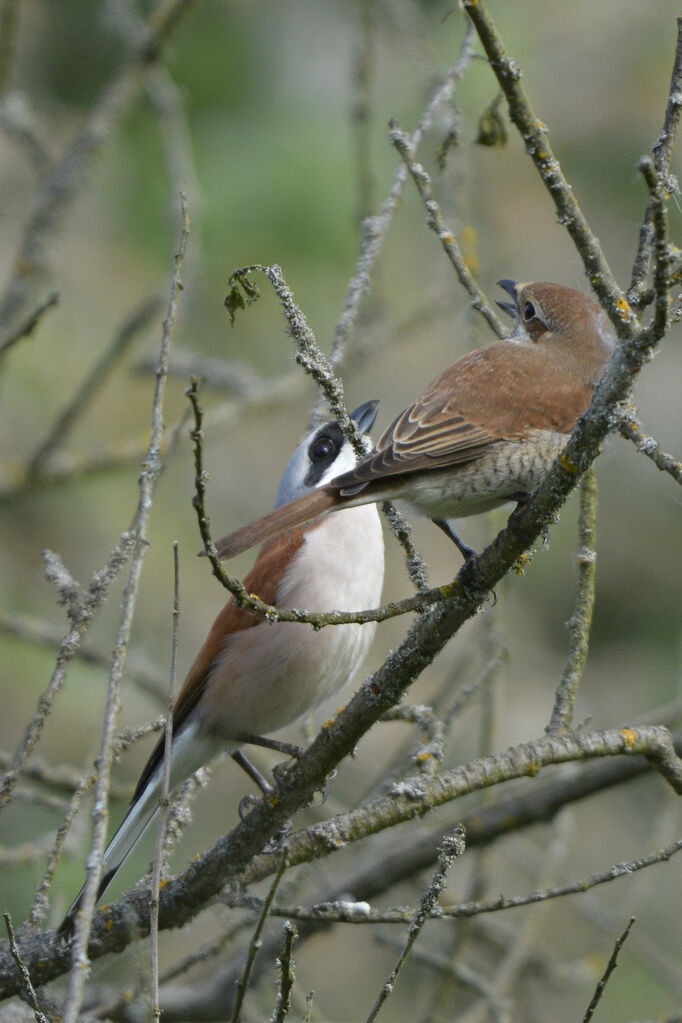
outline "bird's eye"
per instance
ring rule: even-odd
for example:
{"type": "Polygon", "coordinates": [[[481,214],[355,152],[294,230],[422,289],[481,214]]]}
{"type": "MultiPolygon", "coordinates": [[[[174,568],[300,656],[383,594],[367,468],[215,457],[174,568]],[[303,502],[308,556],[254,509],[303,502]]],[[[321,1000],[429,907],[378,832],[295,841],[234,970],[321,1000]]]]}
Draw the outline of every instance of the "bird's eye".
{"type": "Polygon", "coordinates": [[[327,459],[336,453],[337,446],[333,440],[326,436],[322,436],[314,441],[310,446],[308,453],[309,457],[312,462],[319,462],[327,459]]]}
{"type": "Polygon", "coordinates": [[[523,316],[525,321],[527,322],[533,319],[536,315],[536,310],[534,305],[530,302],[526,302],[523,309],[523,316]]]}

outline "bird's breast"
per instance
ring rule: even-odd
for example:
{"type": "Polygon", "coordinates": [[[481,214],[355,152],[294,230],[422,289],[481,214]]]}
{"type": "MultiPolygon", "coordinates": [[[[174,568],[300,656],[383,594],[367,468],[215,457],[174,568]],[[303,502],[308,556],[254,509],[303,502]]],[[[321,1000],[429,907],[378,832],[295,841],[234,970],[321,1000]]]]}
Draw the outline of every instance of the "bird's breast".
{"type": "MultiPolygon", "coordinates": [[[[239,733],[264,734],[278,730],[311,711],[355,677],[362,664],[376,629],[376,623],[329,626],[317,631],[308,624],[281,622],[265,622],[229,636],[208,680],[202,710],[211,719],[211,728],[228,741],[239,733]]],[[[298,548],[278,587],[276,604],[283,608],[303,608],[310,611],[359,610],[377,606],[380,602],[384,567],[383,537],[376,507],[371,505],[335,512],[306,528],[304,543],[298,548]]]]}

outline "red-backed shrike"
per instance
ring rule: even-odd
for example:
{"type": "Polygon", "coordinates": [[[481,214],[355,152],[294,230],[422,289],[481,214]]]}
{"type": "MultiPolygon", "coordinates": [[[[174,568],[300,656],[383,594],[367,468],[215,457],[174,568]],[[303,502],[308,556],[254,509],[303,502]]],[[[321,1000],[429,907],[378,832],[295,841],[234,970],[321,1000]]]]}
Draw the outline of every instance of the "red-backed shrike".
{"type": "MultiPolygon", "coordinates": [[[[270,623],[229,601],[219,614],[191,668],[173,709],[171,790],[224,748],[256,779],[257,774],[237,748],[245,742],[286,748],[275,740],[259,741],[265,734],[281,729],[324,702],[357,675],[373,637],[377,623],[340,625],[317,631],[305,623],[270,623]]],[[[282,608],[300,607],[318,611],[356,610],[379,605],[384,573],[383,537],[377,509],[370,505],[287,531],[265,545],[244,583],[247,590],[282,608]]],[[[300,444],[282,476],[275,507],[280,507],[326,485],[334,477],[351,469],[357,460],[337,421],[315,428],[300,444]]],[[[157,812],[162,786],[165,736],[161,737],[141,774],[127,815],[104,852],[98,900],[157,812]]],[[[369,401],[351,414],[364,434],[374,423],[378,401],[369,401]]],[[[71,934],[84,889],[75,900],[59,930],[64,936],[71,934]]]]}
{"type": "Polygon", "coordinates": [[[500,305],[515,318],[509,337],[466,354],[438,376],[414,402],[402,412],[381,437],[374,452],[318,488],[220,540],[216,545],[220,558],[229,558],[266,539],[327,513],[389,499],[401,499],[419,514],[427,515],[452,536],[466,555],[471,552],[453,534],[445,519],[472,515],[524,497],[538,486],[556,456],[562,451],[576,422],[589,405],[596,384],[614,349],[616,339],[605,313],[594,300],[575,290],[553,283],[521,283],[505,280],[498,282],[514,300],[500,305]]]}

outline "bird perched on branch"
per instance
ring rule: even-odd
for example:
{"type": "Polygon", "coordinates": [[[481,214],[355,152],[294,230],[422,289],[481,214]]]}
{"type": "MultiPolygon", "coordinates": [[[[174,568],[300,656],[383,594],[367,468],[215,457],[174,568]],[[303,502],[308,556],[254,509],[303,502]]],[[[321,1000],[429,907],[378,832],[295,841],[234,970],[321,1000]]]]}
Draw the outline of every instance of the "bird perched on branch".
{"type": "MultiPolygon", "coordinates": [[[[230,600],[216,619],[189,672],[173,710],[170,790],[225,748],[262,788],[268,785],[239,749],[242,744],[261,745],[288,753],[300,752],[299,748],[264,736],[288,725],[329,698],[358,673],[374,634],[376,623],[339,625],[316,632],[309,624],[285,622],[271,623],[230,600]]],[[[384,573],[383,535],[375,506],[350,509],[343,514],[290,529],[265,544],[244,583],[247,590],[282,608],[300,607],[316,611],[344,610],[353,611],[379,605],[384,573]]],[[[356,464],[356,455],[337,422],[330,422],[310,432],[297,448],[282,477],[275,507],[281,507],[314,491],[356,464]]],[[[155,747],[139,779],[128,813],[104,852],[98,901],[119,869],[157,813],[162,787],[165,734],[155,747]]],[[[351,414],[363,434],[370,430],[375,420],[378,401],[368,401],[351,414]]],[[[63,938],[71,936],[84,893],[84,885],[59,929],[63,938]]]]}
{"type": "Polygon", "coordinates": [[[463,356],[433,380],[420,396],[396,418],[379,440],[375,451],[325,484],[218,541],[216,547],[221,558],[230,558],[270,537],[325,514],[388,499],[401,499],[417,512],[432,518],[458,545],[466,558],[473,553],[454,533],[446,519],[473,515],[525,497],[537,487],[558,454],[562,451],[578,418],[589,406],[595,386],[615,347],[615,337],[605,313],[595,301],[576,290],[552,283],[522,283],[502,279],[499,283],[513,301],[498,304],[515,319],[509,336],[463,356]]]}

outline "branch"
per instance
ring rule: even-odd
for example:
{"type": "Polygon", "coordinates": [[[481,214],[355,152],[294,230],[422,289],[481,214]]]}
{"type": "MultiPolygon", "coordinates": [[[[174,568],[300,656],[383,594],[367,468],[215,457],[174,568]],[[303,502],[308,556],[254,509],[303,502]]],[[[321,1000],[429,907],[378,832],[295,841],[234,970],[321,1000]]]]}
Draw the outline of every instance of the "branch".
{"type": "Polygon", "coordinates": [[[578,568],[578,594],[574,611],[569,622],[569,654],[556,695],[553,711],[546,730],[550,733],[570,729],[576,700],[589,650],[589,643],[595,596],[596,560],[597,482],[595,469],[593,465],[582,478],[580,490],[579,535],[580,550],[577,556],[578,568]]]}
{"type": "Polygon", "coordinates": [[[438,866],[430,885],[422,897],[419,908],[412,917],[405,945],[389,976],[383,986],[372,1009],[366,1019],[366,1023],[371,1023],[375,1019],[389,994],[393,991],[398,975],[406,962],[410,952],[424,925],[433,912],[447,881],[448,872],[455,860],[465,852],[464,831],[459,825],[452,833],[444,837],[439,853],[438,866]]]}
{"type": "MultiPolygon", "coordinates": [[[[508,896],[501,895],[493,899],[440,906],[432,911],[431,918],[436,920],[469,918],[540,903],[571,895],[583,893],[591,889],[632,875],[651,866],[667,862],[682,849],[682,838],[661,849],[634,860],[614,864],[603,870],[575,881],[552,887],[538,888],[524,895],[508,896]]],[[[301,921],[312,922],[362,924],[399,924],[409,921],[411,910],[404,908],[397,908],[381,910],[372,909],[366,902],[337,901],[316,903],[310,906],[275,905],[271,910],[272,916],[287,917],[301,921]]]]}
{"type": "Polygon", "coordinates": [[[233,1023],[239,1023],[242,1005],[248,986],[251,973],[255,959],[261,945],[260,937],[281,881],[289,865],[286,847],[280,853],[280,864],[267,896],[263,903],[260,915],[250,943],[243,974],[237,984],[237,991],[231,1019],[233,1023]]]}
{"type": "Polygon", "coordinates": [[[150,906],[151,926],[150,940],[151,976],[150,980],[152,1012],[152,1019],[160,1020],[161,1012],[159,1005],[158,899],[166,841],[167,821],[168,816],[173,734],[173,713],[175,697],[175,683],[177,667],[179,618],[179,552],[178,541],[173,542],[174,587],[171,664],[170,668],[164,738],[163,776],[159,807],[159,817],[157,839],[152,869],[150,906]]]}
{"type": "Polygon", "coordinates": [[[125,354],[138,333],[144,329],[160,310],[161,302],[158,296],[143,300],[121,326],[113,341],[78,388],[67,406],[57,419],[49,435],[39,446],[30,460],[27,469],[27,482],[30,486],[31,479],[40,473],[55,451],[87,409],[98,391],[125,354]]]}
{"type": "Polygon", "coordinates": [[[600,1001],[606,986],[611,975],[617,964],[617,960],[620,950],[627,939],[635,920],[633,916],[622,935],[616,941],[615,946],[604,973],[597,985],[594,995],[587,1009],[583,1019],[583,1023],[588,1023],[593,1018],[594,1012],[600,1001]]]}
{"type": "MultiPolygon", "coordinates": [[[[52,648],[60,646],[64,633],[59,627],[36,617],[11,613],[0,608],[0,631],[20,638],[33,646],[40,646],[52,648]]],[[[163,676],[157,668],[148,664],[140,658],[130,657],[126,667],[126,672],[131,681],[143,690],[159,699],[164,681],[163,676]]],[[[74,652],[75,658],[89,664],[108,670],[110,666],[110,653],[104,653],[85,645],[80,645],[74,652]]]]}
{"type": "MultiPolygon", "coordinates": [[[[204,468],[203,457],[203,412],[198,400],[198,383],[195,378],[186,392],[194,412],[195,428],[190,432],[194,447],[195,467],[195,495],[193,500],[205,553],[211,563],[213,575],[232,594],[237,605],[253,611],[270,622],[294,622],[311,624],[316,630],[327,626],[353,623],[362,624],[372,621],[381,621],[417,610],[422,610],[450,596],[454,591],[452,585],[426,590],[404,600],[387,604],[380,608],[354,612],[312,612],[300,609],[282,609],[266,603],[254,594],[249,594],[241,581],[225,572],[212,539],[209,518],[205,508],[206,482],[209,477],[204,468]]],[[[409,540],[409,533],[398,537],[404,547],[409,540]]]]}
{"type": "Polygon", "coordinates": [[[133,536],[129,533],[124,533],[119,546],[115,547],[105,567],[94,574],[88,589],[79,601],[72,602],[69,608],[71,628],[60,644],[55,668],[47,688],[40,698],[36,712],[26,731],[23,741],[17,750],[4,776],[0,797],[0,813],[11,800],[13,789],[24,768],[27,760],[41,736],[43,727],[54,702],[64,683],[68,665],[75,655],[80,643],[96,612],[107,598],[110,587],[130,554],[133,546],[133,536]]]}
{"type": "Polygon", "coordinates": [[[523,139],[524,145],[555,205],[559,221],[568,231],[583,261],[588,278],[622,341],[633,338],[639,328],[637,319],[616,281],[597,238],[593,233],[550,145],[547,128],[535,115],[521,80],[522,72],[517,62],[510,57],[488,12],[484,0],[463,0],[464,8],[475,27],[489,60],[492,69],[507,100],[510,117],[523,139]]]}
{"type": "Polygon", "coordinates": [[[26,319],[13,330],[10,330],[0,341],[0,358],[6,354],[8,350],[14,346],[17,342],[33,333],[45,312],[58,304],[59,298],[58,293],[53,292],[41,303],[36,308],[26,319]]]}
{"type": "MultiPolygon", "coordinates": [[[[652,148],[656,172],[663,184],[671,191],[679,191],[676,181],[670,175],[670,166],[675,138],[678,129],[682,104],[682,18],[677,17],[677,41],[669,91],[662,129],[652,148]]],[[[634,260],[630,286],[628,290],[628,301],[637,308],[642,303],[654,239],[653,222],[654,218],[653,201],[650,196],[640,231],[638,249],[634,260]]]]}
{"type": "MultiPolygon", "coordinates": [[[[330,360],[333,366],[339,365],[343,358],[347,339],[357,318],[363,297],[370,287],[372,270],[380,252],[402,192],[408,173],[402,164],[397,170],[391,190],[378,215],[367,218],[364,222],[360,250],[355,266],[355,273],[350,282],[345,307],[337,325],[330,360]]],[[[410,138],[410,146],[416,150],[439,108],[450,99],[455,87],[473,59],[473,32],[467,29],[461,47],[459,57],[438,88],[410,138]]]]}
{"type": "Polygon", "coordinates": [[[485,294],[479,286],[462,256],[456,236],[448,227],[434,196],[429,176],[422,165],[415,162],[414,150],[407,135],[400,130],[396,120],[392,118],[389,123],[391,128],[389,139],[398,151],[414,182],[427,212],[427,226],[435,232],[462,286],[470,296],[472,308],[481,314],[498,338],[505,338],[508,332],[495,312],[491,307],[485,294]]]}
{"type": "Polygon", "coordinates": [[[628,413],[621,418],[618,425],[621,434],[627,439],[631,440],[636,445],[637,449],[651,459],[659,470],[669,473],[678,483],[682,484],[682,463],[663,450],[654,438],[643,433],[641,424],[633,414],[628,413]]]}
{"type": "Polygon", "coordinates": [[[152,414],[151,433],[147,456],[139,481],[139,500],[133,524],[135,543],[127,583],[124,591],[118,635],[114,649],[107,694],[105,717],[99,757],[97,761],[98,778],[96,784],[93,835],[81,911],[77,914],[75,935],[70,949],[72,966],[63,1013],[63,1023],[76,1023],[82,1001],[88,960],[88,941],[102,867],[102,853],[105,845],[108,821],[107,796],[112,763],[116,721],[120,704],[120,685],[127,652],[144,557],[148,548],[146,532],[151,513],[153,492],[161,470],[160,450],[164,431],[163,408],[167,377],[168,357],[181,288],[180,276],[189,232],[189,218],[184,196],[181,196],[182,231],[174,268],[166,317],[163,326],[152,414]]]}
{"type": "Polygon", "coordinates": [[[157,7],[152,11],[126,62],[104,87],[82,127],[42,184],[34,210],[25,225],[20,249],[13,262],[14,270],[0,305],[0,329],[7,330],[28,299],[32,284],[39,276],[45,265],[45,250],[48,240],[57,230],[60,217],[81,192],[84,182],[97,164],[94,157],[110,136],[114,124],[139,93],[149,69],[159,59],[164,41],[195,0],[159,0],[157,7]]]}
{"type": "Polygon", "coordinates": [[[295,978],[293,970],[294,965],[293,956],[293,946],[298,937],[298,931],[294,924],[286,921],[283,928],[282,947],[277,961],[280,969],[279,987],[275,1009],[270,1023],[283,1023],[291,1008],[291,994],[295,978]]]}

